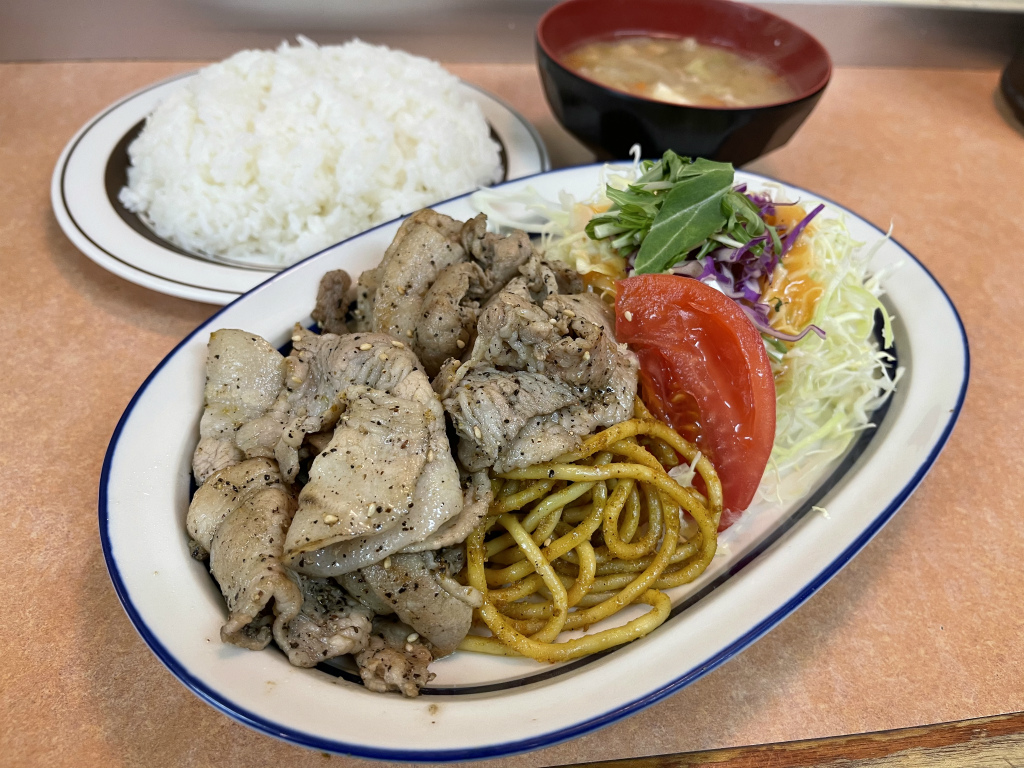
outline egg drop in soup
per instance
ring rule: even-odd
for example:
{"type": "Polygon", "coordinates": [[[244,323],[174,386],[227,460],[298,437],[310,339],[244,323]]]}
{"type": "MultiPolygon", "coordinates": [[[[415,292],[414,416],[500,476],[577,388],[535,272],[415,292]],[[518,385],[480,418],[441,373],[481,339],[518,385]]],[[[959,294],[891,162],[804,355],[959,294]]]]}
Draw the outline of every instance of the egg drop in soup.
{"type": "Polygon", "coordinates": [[[564,56],[564,65],[582,75],[608,86],[642,97],[670,103],[694,106],[745,107],[788,101],[796,97],[796,92],[786,80],[765,64],[723,48],[698,43],[694,38],[627,37],[613,40],[585,43],[564,56]]]}

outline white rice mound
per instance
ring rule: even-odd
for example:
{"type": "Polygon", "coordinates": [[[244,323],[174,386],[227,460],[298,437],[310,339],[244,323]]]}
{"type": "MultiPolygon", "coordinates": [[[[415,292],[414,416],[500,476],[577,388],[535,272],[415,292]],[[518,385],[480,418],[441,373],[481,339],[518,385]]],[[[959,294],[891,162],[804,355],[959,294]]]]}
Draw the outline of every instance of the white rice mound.
{"type": "Polygon", "coordinates": [[[157,107],[129,149],[128,185],[120,191],[121,203],[141,216],[159,236],[190,252],[255,264],[286,266],[374,225],[501,179],[499,149],[477,104],[470,100],[459,80],[433,61],[355,40],[340,46],[323,46],[300,37],[295,47],[285,43],[276,51],[244,51],[205,69],[157,107]]]}

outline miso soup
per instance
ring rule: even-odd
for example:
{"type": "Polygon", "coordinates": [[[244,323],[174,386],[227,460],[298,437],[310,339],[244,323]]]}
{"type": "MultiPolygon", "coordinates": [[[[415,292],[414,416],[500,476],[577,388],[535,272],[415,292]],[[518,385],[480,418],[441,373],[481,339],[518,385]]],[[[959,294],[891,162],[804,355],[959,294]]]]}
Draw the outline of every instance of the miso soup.
{"type": "Polygon", "coordinates": [[[796,91],[785,79],[763,63],[726,49],[699,43],[693,38],[626,37],[614,40],[587,43],[571,51],[563,59],[564,65],[580,74],[608,86],[647,98],[681,105],[740,107],[782,102],[796,97],[796,91]]]}

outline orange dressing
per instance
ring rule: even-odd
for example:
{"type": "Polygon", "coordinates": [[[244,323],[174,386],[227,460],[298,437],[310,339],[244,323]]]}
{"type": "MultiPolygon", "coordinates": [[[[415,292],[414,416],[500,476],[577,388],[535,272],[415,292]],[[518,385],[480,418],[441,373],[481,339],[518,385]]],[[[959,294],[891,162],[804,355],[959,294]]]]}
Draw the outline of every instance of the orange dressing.
{"type": "MultiPolygon", "coordinates": [[[[813,222],[804,231],[773,273],[772,280],[763,290],[762,299],[772,307],[769,313],[769,321],[773,327],[784,333],[798,334],[812,321],[818,304],[824,292],[824,286],[813,277],[816,265],[807,235],[813,227],[813,222]]],[[[768,224],[791,231],[807,214],[801,206],[777,206],[775,216],[765,218],[768,224]]]]}

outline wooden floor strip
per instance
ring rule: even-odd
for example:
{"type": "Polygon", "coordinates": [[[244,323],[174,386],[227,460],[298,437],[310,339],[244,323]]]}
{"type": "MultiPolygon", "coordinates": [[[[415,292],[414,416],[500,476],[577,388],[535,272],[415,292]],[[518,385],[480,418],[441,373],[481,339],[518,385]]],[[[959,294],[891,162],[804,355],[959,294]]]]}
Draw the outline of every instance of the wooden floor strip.
{"type": "Polygon", "coordinates": [[[700,768],[704,766],[721,768],[898,768],[1024,768],[1024,712],[903,729],[800,741],[580,764],[589,768],[700,768]]]}

